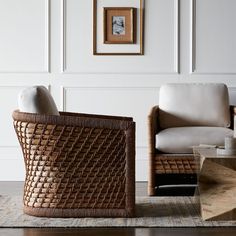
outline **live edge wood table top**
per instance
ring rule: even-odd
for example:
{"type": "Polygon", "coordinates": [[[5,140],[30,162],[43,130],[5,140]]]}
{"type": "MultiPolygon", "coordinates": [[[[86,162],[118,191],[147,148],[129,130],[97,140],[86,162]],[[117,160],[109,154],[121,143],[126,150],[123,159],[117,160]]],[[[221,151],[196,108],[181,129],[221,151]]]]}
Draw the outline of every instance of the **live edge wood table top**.
{"type": "Polygon", "coordinates": [[[216,154],[216,148],[194,148],[194,152],[196,160],[199,161],[198,186],[200,198],[201,213],[203,220],[236,220],[236,155],[232,156],[220,156],[216,154]]]}

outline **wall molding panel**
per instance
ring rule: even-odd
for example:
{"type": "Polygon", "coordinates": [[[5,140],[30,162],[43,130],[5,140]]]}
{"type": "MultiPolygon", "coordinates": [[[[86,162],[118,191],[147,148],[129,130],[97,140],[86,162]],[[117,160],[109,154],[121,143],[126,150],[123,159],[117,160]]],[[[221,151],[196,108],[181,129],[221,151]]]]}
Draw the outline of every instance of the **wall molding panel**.
{"type": "MultiPolygon", "coordinates": [[[[142,75],[146,74],[151,75],[174,75],[179,74],[180,66],[180,41],[179,43],[180,35],[180,7],[179,0],[172,0],[174,8],[174,14],[173,31],[174,37],[173,44],[174,42],[173,57],[172,56],[173,63],[173,67],[169,70],[162,69],[150,71],[146,71],[144,72],[140,71],[138,72],[134,70],[130,71],[123,70],[117,71],[117,70],[110,72],[106,71],[106,69],[102,71],[91,71],[87,69],[83,69],[81,65],[77,66],[76,70],[70,69],[68,65],[67,54],[68,49],[66,44],[69,43],[67,34],[68,22],[67,20],[68,12],[67,2],[71,0],[60,0],[61,8],[61,73],[70,75],[77,74],[110,74],[115,75],[113,74],[120,75],[142,75]]],[[[140,57],[142,61],[142,58],[149,57],[145,50],[145,37],[148,37],[147,32],[145,35],[145,26],[144,29],[144,55],[140,57]]],[[[104,58],[116,58],[113,56],[95,56],[95,58],[103,57],[104,58]]],[[[131,57],[135,59],[138,56],[124,56],[125,59],[131,57]]],[[[94,59],[92,48],[91,49],[90,53],[94,59]]],[[[144,25],[146,26],[147,24],[144,19],[144,25]]],[[[93,37],[91,33],[91,40],[93,37]]],[[[144,5],[146,1],[144,0],[144,5]]],[[[92,11],[92,7],[90,10],[92,11]]]]}
{"type": "Polygon", "coordinates": [[[29,74],[27,73],[34,74],[45,74],[50,72],[50,28],[51,21],[50,20],[51,16],[50,12],[51,8],[51,0],[45,0],[41,1],[44,2],[44,12],[45,16],[44,21],[45,21],[44,26],[45,30],[44,31],[45,36],[44,39],[44,60],[43,65],[38,66],[43,68],[41,69],[26,69],[27,65],[26,64],[24,69],[13,69],[15,68],[4,70],[6,69],[0,69],[0,74],[8,74],[12,73],[17,74],[29,74]]]}
{"type": "MultiPolygon", "coordinates": [[[[67,96],[68,90],[75,90],[90,91],[95,90],[99,91],[103,90],[112,91],[110,90],[117,91],[128,91],[126,90],[135,91],[153,91],[158,94],[160,88],[159,86],[153,87],[146,87],[130,86],[124,87],[126,86],[120,87],[122,86],[95,86],[97,87],[91,86],[61,86],[60,91],[60,109],[63,111],[67,111],[67,96]]],[[[78,98],[79,100],[79,95],[78,98]]]]}
{"type": "MultiPolygon", "coordinates": [[[[190,3],[190,27],[190,73],[200,75],[236,75],[236,68],[235,70],[227,71],[212,71],[214,70],[206,71],[202,71],[201,69],[197,68],[197,56],[198,52],[197,47],[197,34],[198,36],[197,27],[197,17],[198,13],[197,6],[197,2],[198,4],[201,2],[196,0],[191,0],[190,3]]],[[[236,59],[236,53],[235,55],[235,61],[236,59]]]]}
{"type": "Polygon", "coordinates": [[[175,34],[174,46],[175,50],[175,68],[174,73],[179,74],[180,72],[180,6],[179,1],[181,0],[174,0],[175,8],[175,30],[174,28],[175,34]]]}

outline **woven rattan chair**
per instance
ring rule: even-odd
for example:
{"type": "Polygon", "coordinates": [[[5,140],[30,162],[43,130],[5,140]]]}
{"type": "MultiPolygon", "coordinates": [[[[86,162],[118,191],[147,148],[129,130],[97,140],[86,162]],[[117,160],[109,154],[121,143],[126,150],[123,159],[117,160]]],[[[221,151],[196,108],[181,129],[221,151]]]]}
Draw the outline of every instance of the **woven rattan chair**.
{"type": "Polygon", "coordinates": [[[232,129],[233,125],[234,107],[229,105],[228,96],[228,91],[226,86],[222,84],[168,84],[161,87],[159,97],[159,105],[152,108],[148,118],[149,142],[149,170],[148,193],[150,196],[161,195],[193,195],[197,181],[197,175],[198,164],[194,159],[192,152],[192,146],[196,146],[201,144],[224,145],[224,137],[233,133],[232,129]],[[196,136],[198,137],[191,137],[191,132],[196,136]],[[193,114],[191,117],[191,108],[193,114]]]}
{"type": "Polygon", "coordinates": [[[26,173],[23,199],[24,205],[24,212],[29,215],[49,217],[129,217],[134,216],[135,204],[135,124],[131,118],[60,112],[60,116],[31,114],[14,111],[13,116],[15,130],[22,148],[25,164],[26,173]]]}

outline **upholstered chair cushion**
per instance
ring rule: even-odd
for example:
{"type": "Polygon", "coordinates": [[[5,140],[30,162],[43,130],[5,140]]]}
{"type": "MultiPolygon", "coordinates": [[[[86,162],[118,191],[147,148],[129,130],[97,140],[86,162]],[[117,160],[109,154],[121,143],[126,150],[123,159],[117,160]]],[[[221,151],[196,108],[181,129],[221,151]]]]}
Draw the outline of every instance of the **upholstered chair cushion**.
{"type": "Polygon", "coordinates": [[[35,86],[31,87],[28,87],[22,90],[19,95],[18,98],[18,106],[20,111],[23,112],[33,113],[49,115],[59,115],[59,113],[55,103],[51,95],[47,89],[43,86],[35,86]]]}
{"type": "Polygon", "coordinates": [[[230,127],[230,121],[229,98],[227,86],[223,84],[217,84],[207,83],[205,84],[169,84],[165,85],[160,88],[159,101],[159,106],[160,110],[159,115],[159,124],[162,129],[173,127],[192,126],[209,126],[230,127]]]}
{"type": "Polygon", "coordinates": [[[171,128],[165,129],[160,132],[156,135],[156,148],[160,151],[167,153],[192,153],[192,146],[197,146],[201,144],[218,145],[224,145],[224,138],[227,136],[233,136],[233,130],[227,128],[221,127],[179,127],[175,128],[171,128]]]}

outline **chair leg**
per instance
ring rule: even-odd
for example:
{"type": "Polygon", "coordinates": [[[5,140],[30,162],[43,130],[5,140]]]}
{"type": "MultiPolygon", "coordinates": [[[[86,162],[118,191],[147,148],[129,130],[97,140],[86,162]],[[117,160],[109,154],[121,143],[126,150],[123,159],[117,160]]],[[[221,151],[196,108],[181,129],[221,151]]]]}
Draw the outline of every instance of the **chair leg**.
{"type": "Polygon", "coordinates": [[[156,194],[155,187],[149,186],[148,187],[148,195],[151,196],[155,196],[156,194]]]}

